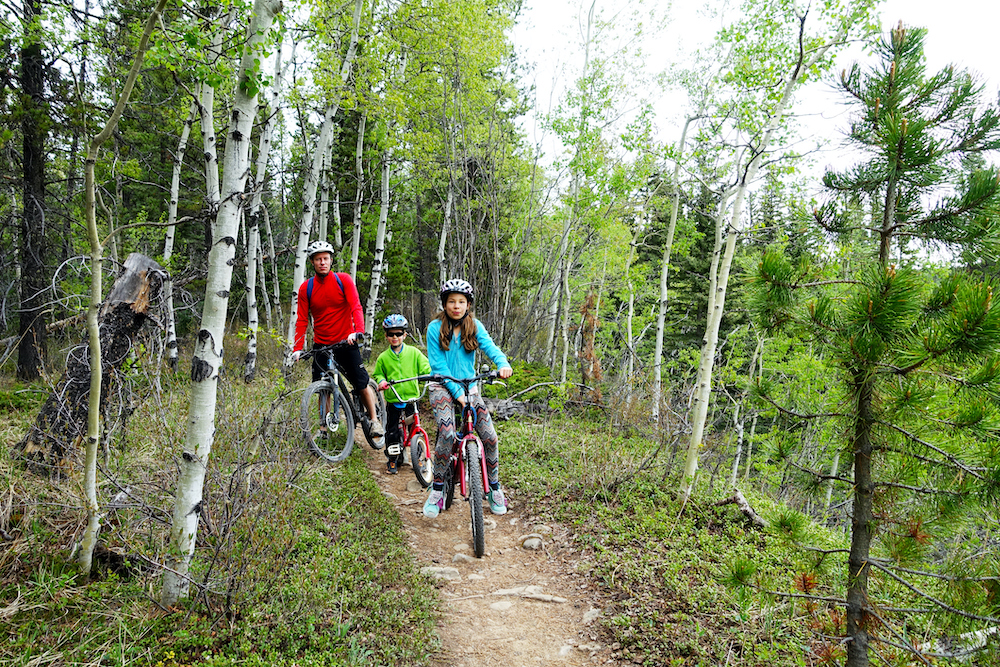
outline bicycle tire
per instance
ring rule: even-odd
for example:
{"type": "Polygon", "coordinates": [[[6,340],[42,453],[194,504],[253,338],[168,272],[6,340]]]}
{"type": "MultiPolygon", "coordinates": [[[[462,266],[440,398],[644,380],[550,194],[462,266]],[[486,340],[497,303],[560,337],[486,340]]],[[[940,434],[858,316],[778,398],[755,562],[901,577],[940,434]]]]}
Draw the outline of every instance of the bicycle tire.
{"type": "Polygon", "coordinates": [[[339,462],[347,458],[352,450],[354,442],[354,419],[350,405],[343,394],[326,380],[319,380],[309,385],[303,394],[300,411],[300,423],[306,443],[315,454],[326,461],[339,462]],[[321,398],[329,405],[336,404],[337,408],[334,413],[321,416],[319,407],[321,398]],[[325,431],[325,436],[319,435],[325,431]]]}
{"type": "Polygon", "coordinates": [[[427,488],[433,481],[433,453],[428,451],[426,439],[422,433],[416,433],[409,441],[411,461],[412,468],[416,478],[423,488],[427,488]]]}
{"type": "Polygon", "coordinates": [[[485,532],[483,511],[484,483],[482,476],[482,466],[479,443],[474,439],[470,439],[465,442],[466,452],[466,468],[469,480],[468,486],[469,490],[468,500],[470,508],[474,555],[480,559],[485,553],[485,532]]]}
{"type": "MultiPolygon", "coordinates": [[[[382,450],[385,446],[386,442],[384,437],[377,439],[372,436],[371,422],[367,415],[367,411],[364,406],[363,401],[359,400],[358,405],[359,414],[358,415],[362,430],[366,440],[371,447],[376,450],[382,450]]],[[[376,415],[384,429],[386,421],[386,411],[384,397],[378,390],[378,385],[370,378],[368,387],[373,391],[376,415]]]]}

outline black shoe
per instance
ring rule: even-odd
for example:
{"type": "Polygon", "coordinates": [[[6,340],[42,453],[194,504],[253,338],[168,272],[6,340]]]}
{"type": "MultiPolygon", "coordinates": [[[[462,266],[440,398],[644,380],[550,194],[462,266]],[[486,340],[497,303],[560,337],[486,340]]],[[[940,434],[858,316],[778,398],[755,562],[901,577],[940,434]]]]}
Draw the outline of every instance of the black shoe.
{"type": "Polygon", "coordinates": [[[387,470],[388,474],[394,475],[398,473],[398,468],[395,459],[387,461],[387,470]]]}

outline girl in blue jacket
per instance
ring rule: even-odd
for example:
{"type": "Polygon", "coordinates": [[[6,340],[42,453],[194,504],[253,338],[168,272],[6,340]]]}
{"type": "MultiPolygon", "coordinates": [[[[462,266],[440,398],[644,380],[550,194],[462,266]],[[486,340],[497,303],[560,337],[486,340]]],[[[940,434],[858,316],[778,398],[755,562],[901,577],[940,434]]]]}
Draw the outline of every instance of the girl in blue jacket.
{"type": "MultiPolygon", "coordinates": [[[[432,373],[459,378],[470,378],[476,375],[475,353],[478,348],[496,364],[500,378],[509,378],[513,372],[507,358],[472,312],[473,288],[467,281],[452,278],[442,285],[440,294],[443,310],[428,327],[426,336],[428,356],[432,373]]],[[[491,511],[498,515],[507,513],[506,502],[499,481],[498,465],[499,460],[497,435],[490,416],[477,385],[473,385],[467,395],[462,385],[447,381],[442,384],[428,383],[428,393],[438,427],[438,436],[435,450],[433,486],[423,507],[424,516],[435,518],[443,508],[443,486],[449,457],[456,439],[455,418],[455,402],[462,406],[469,402],[476,410],[476,430],[484,446],[489,484],[488,498],[491,511]]]]}

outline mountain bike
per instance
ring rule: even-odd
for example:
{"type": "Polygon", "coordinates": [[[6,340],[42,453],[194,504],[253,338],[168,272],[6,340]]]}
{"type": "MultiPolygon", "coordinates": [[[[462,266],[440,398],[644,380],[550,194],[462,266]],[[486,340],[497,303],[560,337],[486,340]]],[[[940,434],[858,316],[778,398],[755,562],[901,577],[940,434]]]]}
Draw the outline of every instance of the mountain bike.
{"type": "MultiPolygon", "coordinates": [[[[450,454],[444,481],[444,509],[449,509],[453,503],[456,487],[469,505],[475,557],[482,557],[485,552],[485,533],[483,509],[483,502],[486,497],[486,481],[488,477],[484,447],[475,430],[476,411],[469,401],[464,406],[456,407],[456,438],[450,454]]],[[[462,385],[467,396],[471,386],[477,382],[489,384],[500,378],[498,372],[494,370],[466,379],[462,379],[441,375],[421,376],[415,379],[439,382],[449,380],[462,385]]]]}
{"type": "MultiPolygon", "coordinates": [[[[355,438],[355,425],[360,424],[365,438],[373,449],[383,449],[385,442],[384,437],[376,439],[372,435],[370,418],[360,395],[348,386],[340,368],[330,354],[327,367],[322,372],[321,378],[308,386],[303,394],[300,411],[301,426],[306,443],[321,458],[333,462],[343,461],[351,452],[355,438]]],[[[368,386],[374,391],[376,412],[379,420],[384,423],[385,417],[385,404],[373,380],[369,380],[368,386]]],[[[313,356],[318,352],[328,351],[352,345],[344,341],[325,346],[320,346],[302,354],[300,358],[304,359],[313,356]]]]}
{"type": "Polygon", "coordinates": [[[406,401],[401,400],[392,385],[406,382],[419,378],[409,378],[401,380],[386,380],[399,402],[414,403],[414,412],[410,415],[401,414],[400,425],[401,439],[402,445],[395,444],[387,446],[387,452],[391,455],[401,453],[397,451],[391,451],[394,446],[406,446],[410,448],[410,461],[417,481],[425,488],[433,482],[433,451],[428,450],[429,437],[420,424],[419,411],[415,405],[420,397],[406,401]]]}

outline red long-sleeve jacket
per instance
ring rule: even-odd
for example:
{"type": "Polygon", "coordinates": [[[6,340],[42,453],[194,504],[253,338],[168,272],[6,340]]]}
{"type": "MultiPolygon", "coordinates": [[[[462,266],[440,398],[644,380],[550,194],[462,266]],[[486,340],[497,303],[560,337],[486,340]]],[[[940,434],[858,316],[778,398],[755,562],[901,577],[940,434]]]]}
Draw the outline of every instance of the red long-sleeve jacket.
{"type": "Polygon", "coordinates": [[[343,289],[337,280],[336,275],[332,272],[324,276],[314,275],[311,297],[307,295],[308,279],[300,285],[297,295],[297,313],[294,350],[300,350],[304,348],[306,331],[310,317],[313,322],[313,340],[318,345],[327,345],[345,340],[350,333],[364,333],[364,316],[357,289],[349,274],[339,273],[343,289]]]}

